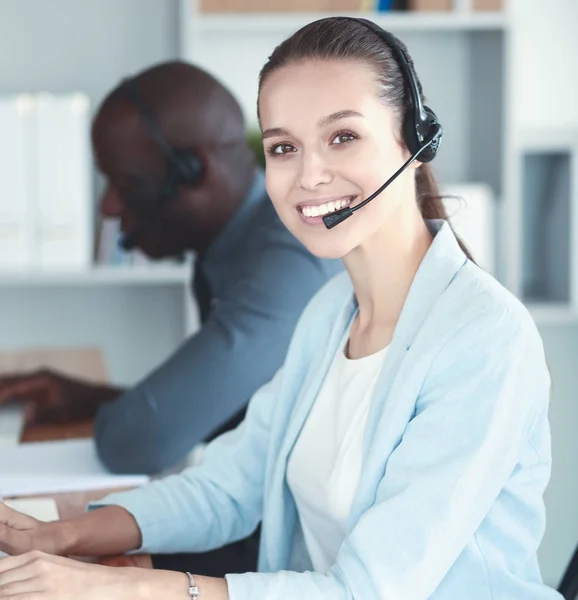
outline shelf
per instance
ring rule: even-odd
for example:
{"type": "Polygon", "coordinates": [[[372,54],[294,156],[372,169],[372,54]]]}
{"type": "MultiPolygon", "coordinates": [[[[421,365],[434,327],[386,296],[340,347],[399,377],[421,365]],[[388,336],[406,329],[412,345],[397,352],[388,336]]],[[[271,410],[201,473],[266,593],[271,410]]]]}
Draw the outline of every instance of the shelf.
{"type": "Polygon", "coordinates": [[[516,132],[515,146],[518,152],[531,151],[542,151],[546,152],[550,151],[574,149],[578,148],[578,127],[563,128],[552,127],[546,128],[524,128],[516,132]]]}
{"type": "Polygon", "coordinates": [[[89,270],[83,271],[41,272],[43,271],[9,272],[0,273],[0,287],[30,287],[73,286],[96,286],[107,285],[111,286],[134,285],[184,285],[189,282],[191,275],[191,266],[187,265],[167,265],[150,267],[144,266],[133,267],[121,266],[117,267],[107,266],[96,266],[89,270]]]}
{"type": "Polygon", "coordinates": [[[546,325],[567,324],[578,323],[578,311],[572,309],[572,307],[564,303],[527,303],[526,305],[537,325],[546,325]]]}
{"type": "MultiPolygon", "coordinates": [[[[399,31],[457,31],[506,30],[509,24],[508,16],[500,12],[423,12],[415,13],[401,12],[397,13],[351,13],[346,16],[370,19],[385,29],[399,31]]],[[[307,23],[332,15],[325,13],[201,13],[191,16],[190,30],[210,33],[219,32],[274,32],[285,31],[289,33],[298,29],[307,23]]]]}

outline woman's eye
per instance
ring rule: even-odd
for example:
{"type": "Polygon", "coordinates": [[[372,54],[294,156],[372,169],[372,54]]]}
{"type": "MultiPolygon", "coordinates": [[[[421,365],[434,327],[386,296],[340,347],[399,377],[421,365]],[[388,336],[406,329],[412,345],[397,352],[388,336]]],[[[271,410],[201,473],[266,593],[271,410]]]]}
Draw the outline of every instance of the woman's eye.
{"type": "Polygon", "coordinates": [[[332,143],[337,144],[343,144],[351,141],[355,139],[355,137],[353,134],[345,132],[344,132],[337,134],[333,139],[332,143]]]}
{"type": "Polygon", "coordinates": [[[269,153],[273,155],[282,155],[290,153],[294,151],[295,150],[293,146],[289,144],[278,144],[273,146],[269,149],[269,153]]]}

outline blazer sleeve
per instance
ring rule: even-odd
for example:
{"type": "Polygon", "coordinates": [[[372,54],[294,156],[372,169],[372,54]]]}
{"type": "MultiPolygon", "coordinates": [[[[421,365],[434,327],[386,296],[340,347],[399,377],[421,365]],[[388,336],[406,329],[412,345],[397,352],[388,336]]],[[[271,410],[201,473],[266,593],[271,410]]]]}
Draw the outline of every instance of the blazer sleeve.
{"type": "Polygon", "coordinates": [[[548,401],[550,382],[540,338],[529,318],[494,313],[478,316],[449,339],[433,361],[416,404],[416,410],[399,444],[389,458],[372,507],[363,514],[343,543],[335,563],[326,574],[284,572],[276,574],[236,574],[227,576],[230,600],[247,600],[255,598],[299,598],[309,600],[325,597],[334,600],[389,600],[400,599],[425,600],[430,597],[474,535],[513,471],[534,422],[548,401]]]}
{"type": "Polygon", "coordinates": [[[262,517],[264,483],[270,433],[277,397],[282,384],[283,372],[281,368],[272,380],[258,391],[251,400],[245,419],[236,429],[223,434],[208,445],[201,465],[186,469],[181,473],[158,480],[131,491],[111,494],[102,500],[88,504],[89,510],[109,505],[122,506],[135,517],[142,534],[142,546],[134,552],[168,553],[208,551],[246,537],[255,530],[262,517]]]}

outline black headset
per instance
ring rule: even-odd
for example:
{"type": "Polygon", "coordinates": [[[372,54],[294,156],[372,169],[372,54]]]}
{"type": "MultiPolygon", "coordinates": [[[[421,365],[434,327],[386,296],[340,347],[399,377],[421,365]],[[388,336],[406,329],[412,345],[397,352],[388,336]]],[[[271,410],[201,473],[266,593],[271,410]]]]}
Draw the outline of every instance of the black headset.
{"type": "Polygon", "coordinates": [[[423,163],[430,162],[437,154],[443,133],[443,129],[437,117],[432,109],[423,105],[416,75],[407,55],[395,36],[368,19],[348,17],[342,18],[359,23],[379,36],[390,49],[403,75],[410,97],[411,107],[404,116],[403,125],[404,140],[410,153],[415,154],[426,143],[432,141],[419,153],[419,161],[423,163]]]}
{"type": "MultiPolygon", "coordinates": [[[[133,207],[148,219],[154,219],[163,206],[175,196],[181,186],[193,187],[199,184],[204,174],[203,163],[193,150],[173,148],[162,133],[160,128],[147,109],[141,99],[136,81],[132,77],[123,81],[120,88],[126,98],[136,110],[147,132],[154,141],[164,157],[165,163],[165,173],[158,193],[155,197],[153,204],[139,205],[133,207]]],[[[137,247],[141,232],[138,228],[124,235],[119,244],[123,249],[128,251],[137,247]]]]}
{"type": "Polygon", "coordinates": [[[411,156],[381,187],[362,202],[354,207],[346,207],[322,217],[324,223],[329,230],[345,220],[376,197],[384,190],[416,159],[423,163],[427,163],[433,160],[438,153],[443,132],[443,128],[433,110],[422,103],[416,75],[407,55],[395,36],[368,19],[343,16],[338,19],[351,21],[363,26],[380,37],[391,51],[394,59],[398,64],[407,88],[411,105],[404,116],[402,127],[404,139],[411,156]]]}
{"type": "Polygon", "coordinates": [[[165,177],[162,188],[162,197],[166,200],[175,194],[179,186],[194,186],[199,183],[203,175],[203,165],[200,159],[193,150],[173,148],[168,142],[158,125],[145,106],[140,96],[136,82],[132,77],[123,81],[121,88],[132,105],[136,109],[145,128],[163,155],[166,164],[165,177]]]}

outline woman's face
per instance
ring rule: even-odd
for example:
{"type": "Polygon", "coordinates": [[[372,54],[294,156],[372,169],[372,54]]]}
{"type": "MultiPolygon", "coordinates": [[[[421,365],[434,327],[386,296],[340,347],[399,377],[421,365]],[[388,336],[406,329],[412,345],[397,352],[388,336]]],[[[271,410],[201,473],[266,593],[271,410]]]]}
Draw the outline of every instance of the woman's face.
{"type": "Polygon", "coordinates": [[[330,230],[325,227],[321,216],[347,205],[355,206],[378,189],[409,157],[407,150],[398,140],[398,126],[393,111],[377,98],[375,75],[369,66],[349,61],[306,60],[283,68],[271,74],[262,87],[259,102],[260,118],[266,157],[266,184],[269,195],[285,227],[315,255],[328,258],[341,258],[379,231],[388,226],[394,232],[397,217],[414,177],[414,169],[408,169],[381,194],[347,220],[330,230]]]}

